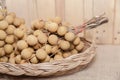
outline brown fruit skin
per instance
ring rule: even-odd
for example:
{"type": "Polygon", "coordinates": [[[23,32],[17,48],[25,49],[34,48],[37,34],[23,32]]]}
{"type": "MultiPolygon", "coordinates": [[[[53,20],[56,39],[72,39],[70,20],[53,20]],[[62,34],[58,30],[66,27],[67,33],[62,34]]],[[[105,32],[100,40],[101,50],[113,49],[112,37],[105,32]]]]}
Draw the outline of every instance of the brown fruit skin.
{"type": "Polygon", "coordinates": [[[58,28],[58,24],[53,22],[49,23],[48,23],[46,27],[48,31],[50,31],[52,33],[56,32],[58,28]]]}
{"type": "Polygon", "coordinates": [[[64,52],[63,55],[64,58],[66,58],[72,55],[71,54],[70,52],[64,52]]]}
{"type": "Polygon", "coordinates": [[[3,47],[5,44],[5,42],[1,40],[0,43],[0,47],[3,47]]]}
{"type": "Polygon", "coordinates": [[[80,44],[76,46],[76,50],[79,51],[81,51],[84,47],[84,43],[82,42],[80,42],[80,44]]]}
{"type": "Polygon", "coordinates": [[[71,51],[72,56],[73,55],[78,53],[79,52],[75,49],[74,49],[72,50],[71,51]]]}
{"type": "Polygon", "coordinates": [[[21,29],[17,28],[19,29],[14,30],[14,35],[18,38],[23,38],[24,37],[24,33],[21,29]]]}
{"type": "Polygon", "coordinates": [[[8,57],[4,56],[0,58],[0,62],[8,62],[8,57]]]}
{"type": "Polygon", "coordinates": [[[20,63],[22,59],[21,60],[21,55],[17,55],[15,58],[15,62],[18,64],[20,64],[20,63]]]}
{"type": "Polygon", "coordinates": [[[57,34],[60,36],[64,36],[67,32],[67,27],[63,26],[59,26],[61,27],[58,27],[57,34]]]}
{"type": "Polygon", "coordinates": [[[14,64],[15,64],[15,58],[13,57],[11,58],[9,58],[9,63],[14,64]]]}
{"type": "Polygon", "coordinates": [[[22,50],[28,47],[28,45],[26,41],[25,40],[21,40],[17,42],[17,48],[20,50],[22,50]]]}
{"type": "Polygon", "coordinates": [[[11,16],[14,18],[16,17],[16,14],[13,12],[11,12],[9,13],[7,14],[11,16]]]}
{"type": "Polygon", "coordinates": [[[49,62],[50,60],[50,56],[48,54],[47,57],[41,62],[49,62]]]}
{"type": "Polygon", "coordinates": [[[14,34],[14,30],[16,29],[15,26],[11,25],[10,24],[6,30],[6,33],[10,35],[14,34]]]}
{"type": "Polygon", "coordinates": [[[5,31],[1,30],[0,31],[0,40],[4,40],[5,39],[7,35],[5,31]]]}
{"type": "Polygon", "coordinates": [[[52,45],[56,45],[58,42],[58,37],[55,35],[50,35],[48,39],[48,42],[52,45]]]}
{"type": "Polygon", "coordinates": [[[36,52],[36,57],[40,60],[44,60],[47,56],[47,52],[46,54],[45,50],[41,49],[38,49],[36,52]]]}
{"type": "Polygon", "coordinates": [[[5,19],[8,23],[8,24],[12,24],[14,21],[14,17],[10,15],[7,15],[5,19]]]}
{"type": "Polygon", "coordinates": [[[46,54],[50,54],[52,49],[52,46],[48,44],[45,45],[45,51],[48,53],[46,54]]]}
{"type": "Polygon", "coordinates": [[[19,27],[21,25],[21,21],[20,18],[16,17],[14,20],[13,24],[17,27],[19,27]]]}
{"type": "Polygon", "coordinates": [[[43,20],[34,20],[32,23],[32,27],[35,29],[39,29],[43,28],[45,24],[43,20]]]}
{"type": "Polygon", "coordinates": [[[1,13],[0,16],[0,21],[4,19],[4,17],[1,13]]]}
{"type": "Polygon", "coordinates": [[[0,48],[0,57],[4,56],[5,54],[4,48],[0,48]]]}
{"type": "Polygon", "coordinates": [[[6,43],[10,44],[14,43],[15,40],[14,35],[8,35],[5,40],[6,43]]]}
{"type": "Polygon", "coordinates": [[[62,20],[60,17],[56,17],[52,19],[52,21],[58,24],[59,24],[63,21],[62,20]]]}
{"type": "Polygon", "coordinates": [[[54,60],[62,60],[63,58],[63,56],[57,54],[54,56],[54,60]]]}
{"type": "Polygon", "coordinates": [[[26,40],[29,45],[32,46],[36,45],[38,42],[37,38],[33,35],[29,35],[26,40]]]}
{"type": "Polygon", "coordinates": [[[48,38],[45,33],[41,32],[38,37],[38,39],[39,43],[43,44],[48,42],[47,41],[48,38]]]}
{"type": "Polygon", "coordinates": [[[2,21],[0,21],[0,30],[5,30],[8,26],[8,22],[4,20],[2,21]]]}
{"type": "Polygon", "coordinates": [[[32,56],[32,52],[27,48],[25,49],[23,49],[21,53],[21,57],[24,59],[28,59],[32,56]]]}
{"type": "Polygon", "coordinates": [[[80,38],[78,37],[77,36],[73,42],[74,45],[78,45],[80,42],[80,38]]]}
{"type": "Polygon", "coordinates": [[[9,54],[13,52],[13,46],[9,44],[5,44],[7,45],[4,45],[4,49],[6,54],[9,54]]]}
{"type": "Polygon", "coordinates": [[[61,41],[59,45],[62,50],[68,50],[70,47],[70,43],[67,41],[61,41]]]}
{"type": "Polygon", "coordinates": [[[69,32],[65,34],[65,39],[68,41],[73,41],[75,37],[75,34],[71,32],[69,32]]]}
{"type": "Polygon", "coordinates": [[[34,57],[30,59],[30,62],[34,64],[37,64],[39,62],[37,58],[36,57],[35,55],[34,57]]]}

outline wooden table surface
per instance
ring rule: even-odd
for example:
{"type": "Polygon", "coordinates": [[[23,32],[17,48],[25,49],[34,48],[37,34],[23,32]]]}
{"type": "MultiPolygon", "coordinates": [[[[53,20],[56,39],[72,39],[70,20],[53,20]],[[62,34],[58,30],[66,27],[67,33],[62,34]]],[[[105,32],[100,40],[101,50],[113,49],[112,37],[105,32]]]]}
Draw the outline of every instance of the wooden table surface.
{"type": "Polygon", "coordinates": [[[90,64],[87,68],[82,71],[80,71],[76,73],[68,75],[56,77],[48,78],[44,78],[28,77],[15,77],[3,75],[0,75],[0,80],[120,80],[120,46],[106,45],[99,45],[97,49],[97,53],[96,57],[92,63],[93,64],[90,64]]]}

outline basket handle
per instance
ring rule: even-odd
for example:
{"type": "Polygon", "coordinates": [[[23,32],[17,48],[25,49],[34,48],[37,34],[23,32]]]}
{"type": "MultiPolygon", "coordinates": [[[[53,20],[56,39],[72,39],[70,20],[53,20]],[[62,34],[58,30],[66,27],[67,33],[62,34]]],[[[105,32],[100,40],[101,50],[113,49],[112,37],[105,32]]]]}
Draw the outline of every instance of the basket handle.
{"type": "Polygon", "coordinates": [[[103,24],[108,23],[108,21],[109,21],[107,17],[104,17],[105,13],[104,14],[94,17],[86,22],[79,26],[77,26],[72,29],[75,34],[77,34],[83,32],[84,30],[91,29],[95,28],[103,24]]]}

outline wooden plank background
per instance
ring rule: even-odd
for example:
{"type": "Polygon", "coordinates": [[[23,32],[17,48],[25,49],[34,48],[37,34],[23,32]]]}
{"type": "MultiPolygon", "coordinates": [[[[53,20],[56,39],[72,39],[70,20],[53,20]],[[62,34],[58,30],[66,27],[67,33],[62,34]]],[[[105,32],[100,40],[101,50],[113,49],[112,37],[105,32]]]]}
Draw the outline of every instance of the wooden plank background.
{"type": "Polygon", "coordinates": [[[95,39],[96,43],[101,44],[120,44],[120,21],[119,23],[120,19],[120,0],[6,0],[8,10],[14,12],[20,17],[21,17],[25,18],[26,22],[27,25],[30,26],[31,21],[37,18],[41,18],[47,20],[45,19],[51,18],[57,16],[59,16],[63,18],[63,21],[67,21],[68,22],[74,26],[75,26],[79,25],[88,20],[94,16],[100,15],[101,14],[105,12],[107,17],[109,18],[109,23],[107,24],[102,25],[102,26],[92,30],[88,30],[83,33],[85,37],[89,40],[95,39]]]}

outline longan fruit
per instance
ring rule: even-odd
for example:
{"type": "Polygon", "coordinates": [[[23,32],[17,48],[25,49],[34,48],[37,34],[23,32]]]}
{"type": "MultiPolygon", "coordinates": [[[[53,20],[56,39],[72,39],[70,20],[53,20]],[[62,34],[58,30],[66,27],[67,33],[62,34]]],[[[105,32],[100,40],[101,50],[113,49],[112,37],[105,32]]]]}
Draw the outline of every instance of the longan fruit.
{"type": "Polygon", "coordinates": [[[65,34],[65,39],[68,41],[73,41],[75,37],[75,34],[71,32],[69,32],[65,34]]]}
{"type": "Polygon", "coordinates": [[[68,50],[70,47],[70,43],[67,41],[63,41],[65,40],[61,41],[59,45],[62,50],[68,50]]]}
{"type": "Polygon", "coordinates": [[[67,32],[67,27],[63,26],[59,26],[61,27],[58,27],[57,34],[60,36],[64,36],[67,32]]]}
{"type": "Polygon", "coordinates": [[[0,40],[4,40],[5,39],[7,35],[5,31],[1,30],[0,31],[0,40]]]}
{"type": "Polygon", "coordinates": [[[1,40],[0,43],[0,47],[3,47],[5,44],[5,42],[1,40]]]}
{"type": "Polygon", "coordinates": [[[8,24],[12,24],[14,21],[14,19],[12,15],[7,15],[5,19],[8,23],[8,24]]]}
{"type": "Polygon", "coordinates": [[[32,46],[36,45],[38,43],[38,39],[33,35],[29,35],[26,40],[29,45],[32,46]]]}
{"type": "Polygon", "coordinates": [[[15,26],[11,25],[10,24],[6,30],[6,33],[10,35],[10,34],[14,34],[14,30],[16,29],[15,26]]]}
{"type": "Polygon", "coordinates": [[[13,46],[9,44],[5,44],[7,45],[4,45],[4,49],[6,54],[9,54],[13,52],[13,46]]]}
{"type": "Polygon", "coordinates": [[[14,35],[8,35],[5,40],[6,43],[10,44],[14,43],[15,39],[14,41],[14,35]]]}
{"type": "Polygon", "coordinates": [[[56,45],[58,41],[58,37],[55,35],[53,34],[48,37],[48,42],[52,45],[56,45]]]}
{"type": "Polygon", "coordinates": [[[5,54],[4,48],[0,48],[0,57],[4,56],[5,54]]]}
{"type": "Polygon", "coordinates": [[[76,46],[76,50],[79,51],[81,51],[84,47],[84,43],[81,41],[79,45],[76,46]]]}
{"type": "Polygon", "coordinates": [[[21,21],[20,18],[16,17],[14,20],[13,24],[17,27],[19,27],[21,25],[21,21]]]}
{"type": "Polygon", "coordinates": [[[20,50],[22,50],[28,47],[28,45],[26,41],[24,40],[19,40],[17,43],[17,48],[20,50]]]}
{"type": "Polygon", "coordinates": [[[24,34],[24,32],[20,29],[19,28],[14,30],[14,35],[18,38],[23,38],[24,34]]]}
{"type": "Polygon", "coordinates": [[[1,21],[0,22],[0,30],[5,30],[8,26],[8,22],[4,20],[3,20],[1,21]]]}
{"type": "Polygon", "coordinates": [[[38,49],[36,52],[36,57],[40,60],[44,60],[47,56],[47,52],[46,54],[45,50],[41,49],[38,49]]]}
{"type": "Polygon", "coordinates": [[[27,48],[25,49],[23,49],[21,53],[21,57],[24,59],[28,59],[32,56],[32,52],[27,48]]]}

